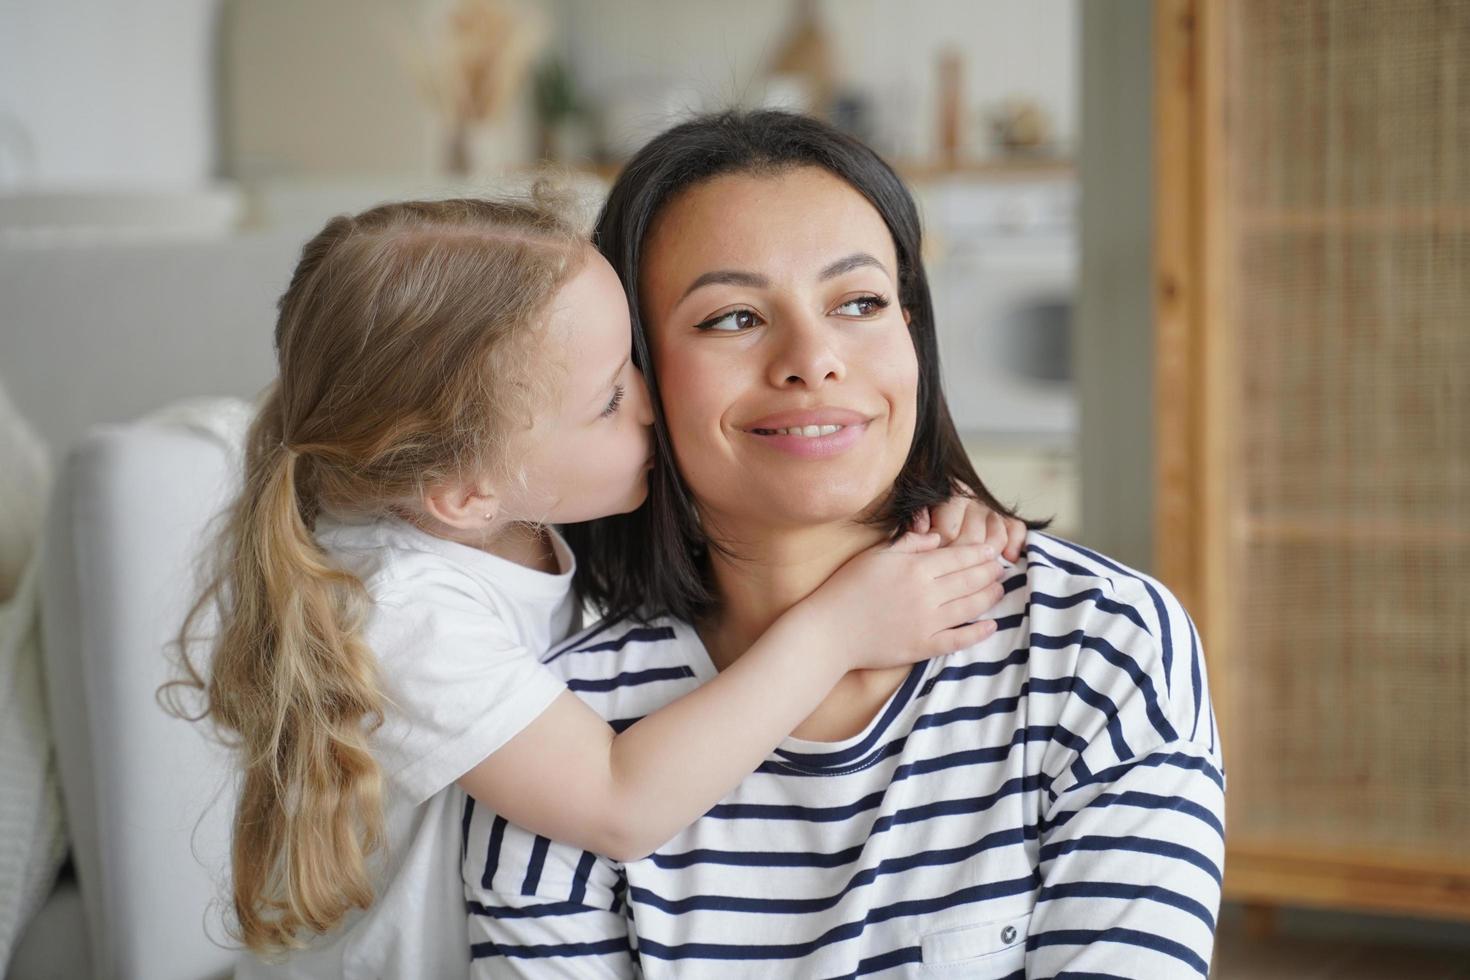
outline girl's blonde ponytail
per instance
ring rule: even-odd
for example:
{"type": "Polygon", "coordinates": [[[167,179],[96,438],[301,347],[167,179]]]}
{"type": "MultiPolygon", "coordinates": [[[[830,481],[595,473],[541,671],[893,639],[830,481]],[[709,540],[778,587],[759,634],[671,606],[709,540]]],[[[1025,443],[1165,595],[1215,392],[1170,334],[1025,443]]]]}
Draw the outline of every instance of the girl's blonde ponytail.
{"type": "Polygon", "coordinates": [[[381,776],[370,752],[367,738],[380,721],[382,706],[371,653],[356,634],[367,600],[361,582],[331,565],[311,534],[310,494],[297,493],[309,463],[283,441],[278,391],[272,391],[250,435],[245,488],[231,526],[230,614],[223,624],[220,648],[256,648],[259,656],[216,658],[209,680],[209,695],[217,723],[238,736],[245,780],[232,848],[234,902],[240,937],[258,949],[286,948],[298,942],[302,932],[324,932],[355,907],[368,908],[374,896],[367,861],[382,843],[381,776]]]}
{"type": "Polygon", "coordinates": [[[569,225],[542,206],[474,200],[386,205],[352,219],[338,217],[307,245],[282,303],[275,341],[281,370],[247,436],[244,486],[223,527],[216,573],[182,628],[183,677],[164,692],[180,714],[179,688],[204,693],[206,716],[233,741],[243,773],[232,841],[234,935],[257,953],[296,947],[374,901],[372,863],[384,844],[383,778],[369,744],[386,710],[373,654],[360,635],[371,605],[363,582],[332,563],[313,533],[319,510],[369,516],[408,506],[427,483],[456,474],[510,465],[503,450],[508,433],[534,413],[531,364],[539,351],[533,323],[586,248],[569,225]],[[188,654],[211,613],[217,616],[207,671],[197,668],[188,654]]]}

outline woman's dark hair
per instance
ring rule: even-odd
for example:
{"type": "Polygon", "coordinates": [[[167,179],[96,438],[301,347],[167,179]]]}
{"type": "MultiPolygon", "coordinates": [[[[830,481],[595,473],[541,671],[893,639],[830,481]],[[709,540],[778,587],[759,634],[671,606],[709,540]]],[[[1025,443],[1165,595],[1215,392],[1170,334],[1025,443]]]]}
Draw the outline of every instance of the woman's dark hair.
{"type": "Polygon", "coordinates": [[[567,536],[579,558],[576,582],[579,593],[616,618],[631,616],[643,620],[666,613],[692,623],[710,610],[715,600],[709,579],[708,542],[701,529],[690,494],[676,468],[637,294],[644,243],[662,209],[683,191],[723,174],[774,174],[801,167],[819,167],[844,180],[871,203],[889,227],[897,253],[900,304],[907,312],[919,370],[915,432],[910,452],[889,497],[872,521],[896,536],[920,510],[947,500],[961,483],[993,510],[1014,517],[981,483],[966,454],[943,396],[931,294],[920,256],[921,232],[916,204],[896,173],[871,148],[816,119],[782,112],[734,110],[703,116],[673,127],[651,140],[631,159],[614,184],[596,222],[592,240],[617,273],[630,298],[634,360],[644,372],[654,403],[656,454],[647,503],[637,511],[567,527],[567,536]]]}

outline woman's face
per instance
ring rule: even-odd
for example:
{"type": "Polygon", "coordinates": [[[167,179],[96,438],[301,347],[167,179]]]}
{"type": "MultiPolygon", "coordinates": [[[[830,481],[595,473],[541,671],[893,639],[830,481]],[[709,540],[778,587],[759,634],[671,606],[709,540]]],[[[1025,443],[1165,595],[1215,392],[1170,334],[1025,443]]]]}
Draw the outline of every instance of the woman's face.
{"type": "Polygon", "coordinates": [[[893,239],[877,210],[843,180],[820,168],[800,168],[769,175],[742,174],[718,177],[684,191],[663,208],[645,244],[639,295],[677,465],[706,518],[733,527],[800,527],[861,517],[887,497],[910,451],[915,424],[918,366],[905,315],[898,302],[898,271],[893,239]]]}

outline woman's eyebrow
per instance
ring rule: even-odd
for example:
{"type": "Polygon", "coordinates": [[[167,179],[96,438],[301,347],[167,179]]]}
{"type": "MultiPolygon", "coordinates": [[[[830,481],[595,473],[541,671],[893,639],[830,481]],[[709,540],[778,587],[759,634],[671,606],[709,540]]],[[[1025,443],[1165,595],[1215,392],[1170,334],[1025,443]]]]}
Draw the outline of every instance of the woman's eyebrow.
{"type": "Polygon", "coordinates": [[[768,279],[756,273],[736,270],[715,270],[701,274],[696,278],[680,297],[680,301],[699,289],[712,284],[724,284],[744,286],[755,288],[767,288],[771,284],[768,279]]]}
{"type": "Polygon", "coordinates": [[[844,273],[863,266],[873,266],[886,273],[887,269],[879,260],[867,253],[858,252],[833,262],[821,271],[819,279],[823,281],[834,278],[844,273]]]}

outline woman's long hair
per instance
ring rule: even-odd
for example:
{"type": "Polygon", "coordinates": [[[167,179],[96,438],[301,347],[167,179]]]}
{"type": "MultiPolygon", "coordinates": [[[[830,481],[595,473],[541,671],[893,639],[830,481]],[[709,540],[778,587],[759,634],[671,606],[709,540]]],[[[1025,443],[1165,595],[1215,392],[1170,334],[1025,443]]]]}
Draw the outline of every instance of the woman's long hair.
{"type": "Polygon", "coordinates": [[[263,954],[298,946],[311,934],[326,932],[374,900],[370,863],[383,843],[382,777],[369,745],[385,709],[372,654],[359,634],[370,604],[362,582],[332,563],[313,537],[317,514],[372,515],[415,508],[424,487],[476,472],[515,477],[506,439],[530,424],[540,392],[541,320],[550,298],[585,255],[586,242],[549,206],[533,203],[453,200],[383,205],[353,217],[337,217],[308,242],[280,304],[275,340],[279,371],[248,434],[243,489],[223,526],[215,573],[179,634],[184,677],[163,691],[174,711],[212,721],[235,746],[242,774],[232,841],[234,936],[263,954]],[[201,640],[211,648],[207,666],[196,666],[189,648],[201,640]],[[181,697],[202,694],[202,709],[187,713],[181,697]]]}
{"type": "Polygon", "coordinates": [[[576,581],[579,592],[611,616],[647,618],[666,613],[689,622],[702,617],[714,603],[707,558],[710,545],[699,522],[691,495],[677,469],[637,291],[646,240],[661,212],[680,192],[720,176],[739,173],[774,174],[801,167],[818,167],[838,176],[873,205],[891,232],[897,255],[900,304],[907,313],[919,370],[915,432],[908,457],[874,522],[894,535],[921,510],[948,499],[963,485],[996,513],[1017,516],[992,495],[976,474],[952,420],[943,392],[931,294],[921,258],[922,235],[917,207],[900,178],[870,147],[815,119],[778,111],[728,111],[700,117],[672,128],[651,140],[631,159],[614,184],[594,228],[593,241],[618,274],[629,296],[635,359],[647,380],[655,411],[656,464],[650,475],[648,504],[637,511],[566,528],[566,536],[579,557],[576,581]]]}

